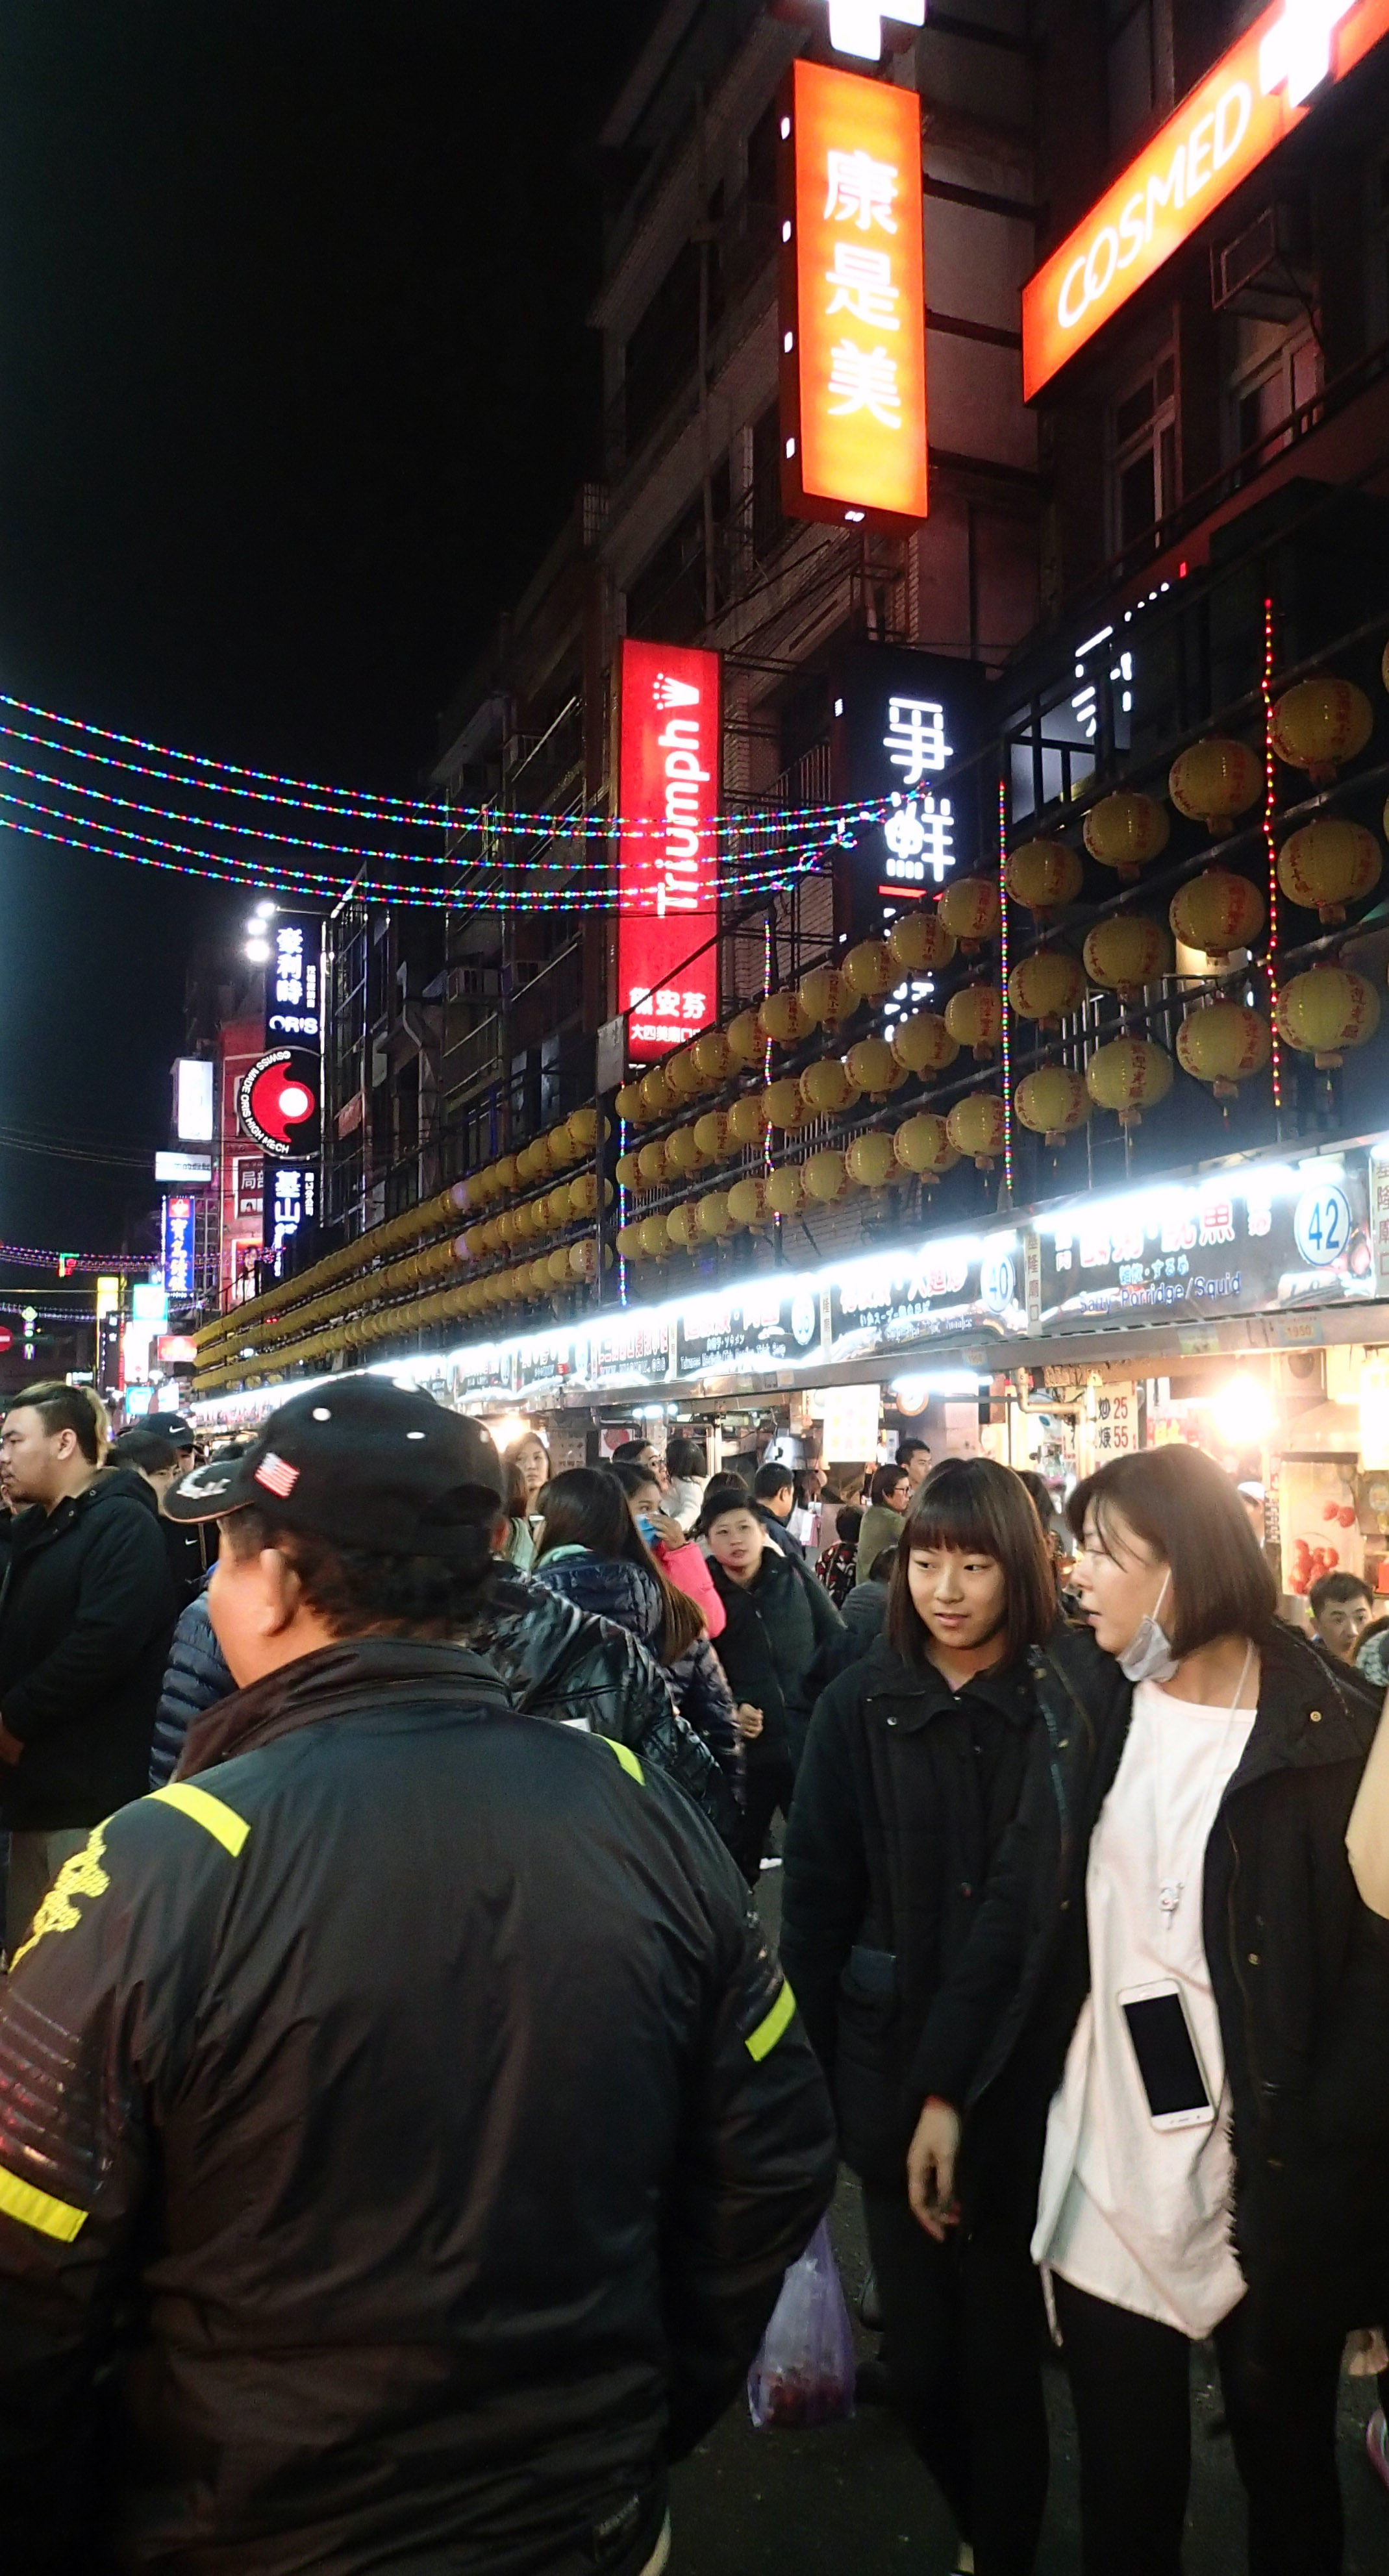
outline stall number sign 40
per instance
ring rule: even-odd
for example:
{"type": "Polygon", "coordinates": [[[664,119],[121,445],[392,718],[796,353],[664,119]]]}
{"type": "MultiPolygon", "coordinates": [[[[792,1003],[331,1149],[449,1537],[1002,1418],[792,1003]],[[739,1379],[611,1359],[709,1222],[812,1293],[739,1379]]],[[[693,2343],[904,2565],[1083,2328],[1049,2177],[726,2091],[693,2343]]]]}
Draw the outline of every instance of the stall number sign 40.
{"type": "Polygon", "coordinates": [[[1304,1193],[1297,1203],[1294,1220],[1294,1238],[1299,1255],[1311,1267],[1328,1267],[1345,1253],[1351,1230],[1351,1211],[1347,1195],[1339,1186],[1324,1182],[1304,1193]]]}

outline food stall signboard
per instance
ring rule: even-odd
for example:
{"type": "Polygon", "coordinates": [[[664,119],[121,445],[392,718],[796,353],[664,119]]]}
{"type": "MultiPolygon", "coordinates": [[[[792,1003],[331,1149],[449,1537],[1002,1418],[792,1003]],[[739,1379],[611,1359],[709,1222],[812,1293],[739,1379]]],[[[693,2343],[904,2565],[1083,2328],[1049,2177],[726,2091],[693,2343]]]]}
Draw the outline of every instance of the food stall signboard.
{"type": "Polygon", "coordinates": [[[1328,1158],[1325,1173],[1305,1169],[1301,1188],[1286,1188],[1255,1168],[1194,1189],[1154,1190],[1110,1203],[1094,1203],[1040,1227],[1040,1296],[1037,1329],[1061,1335],[1117,1318],[1201,1326],[1218,1315],[1326,1305],[1376,1294],[1370,1243],[1366,1157],[1361,1153],[1328,1158]]]}
{"type": "Polygon", "coordinates": [[[839,1361],[943,1337],[986,1330],[1017,1334],[1027,1330],[1022,1303],[1022,1250],[1017,1234],[1008,1230],[982,1243],[975,1237],[932,1243],[858,1265],[833,1283],[830,1296],[830,1358],[839,1361]]]}
{"type": "Polygon", "coordinates": [[[695,1296],[682,1311],[679,1324],[678,1375],[683,1380],[697,1380],[707,1372],[765,1369],[801,1363],[813,1353],[820,1340],[820,1299],[812,1287],[788,1291],[775,1283],[763,1287],[751,1286],[726,1295],[695,1296]]]}

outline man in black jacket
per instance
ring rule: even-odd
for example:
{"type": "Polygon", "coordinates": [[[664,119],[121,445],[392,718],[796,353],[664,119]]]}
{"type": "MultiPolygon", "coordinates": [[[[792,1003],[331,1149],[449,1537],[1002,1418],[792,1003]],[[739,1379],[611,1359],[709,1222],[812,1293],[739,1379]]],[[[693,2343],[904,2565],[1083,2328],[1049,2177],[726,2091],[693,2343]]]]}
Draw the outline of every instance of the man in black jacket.
{"type": "Polygon", "coordinates": [[[98,1821],[145,1788],[156,1703],[177,1604],[152,1488],[131,1469],[101,1470],[98,1413],[84,1390],[56,1382],[37,1385],[16,1398],[0,1435],[0,1465],[7,1497],[16,1511],[11,1562],[0,1608],[0,1820],[11,1829],[6,1946],[12,1956],[55,1873],[98,1821]]]}
{"type": "Polygon", "coordinates": [[[23,2576],[68,2576],[113,2529],[121,2567],[254,2576],[466,2568],[472,2576],[657,2576],[666,2554],[665,2463],[701,2437],[739,2386],[781,2285],[833,2188],[829,2103],[787,1987],[749,1917],[734,1867],[690,1803],[624,1746],[519,1714],[488,1663],[452,1640],[486,1600],[503,1479],[487,1433],[421,1395],[365,1378],[312,1390],[279,1409],[244,1460],[194,1469],[170,1508],[229,1514],[209,1599],[238,1693],[195,1720],[176,1780],[102,1826],[51,1891],[0,2005],[0,2532],[23,2576]],[[104,2493],[102,2462],[119,2462],[119,2493],[104,2493]]]}

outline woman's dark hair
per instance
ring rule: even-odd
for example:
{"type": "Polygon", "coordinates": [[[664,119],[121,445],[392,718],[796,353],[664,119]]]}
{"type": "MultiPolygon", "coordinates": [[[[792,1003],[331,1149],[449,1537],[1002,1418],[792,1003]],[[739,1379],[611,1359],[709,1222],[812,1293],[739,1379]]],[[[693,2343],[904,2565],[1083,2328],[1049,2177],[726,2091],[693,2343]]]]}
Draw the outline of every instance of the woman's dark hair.
{"type": "Polygon", "coordinates": [[[257,1506],[243,1507],[219,1521],[222,1545],[241,1560],[270,1547],[279,1551],[297,1575],[307,1606],[325,1620],[335,1636],[346,1638],[374,1632],[445,1640],[460,1633],[488,1607],[494,1560],[490,1549],[497,1504],[461,1514],[456,1527],[474,1532],[476,1543],[459,1561],[341,1547],[315,1533],[284,1529],[257,1506]]]}
{"type": "Polygon", "coordinates": [[[683,1479],[699,1479],[707,1475],[707,1457],[703,1446],[692,1438],[675,1438],[668,1444],[665,1454],[665,1464],[669,1477],[683,1479]]]}
{"type": "Polygon", "coordinates": [[[838,1507],[836,1527],[838,1544],[856,1547],[863,1521],[863,1509],[856,1504],[843,1504],[838,1507]]]}
{"type": "Polygon", "coordinates": [[[504,1485],[503,1507],[509,1520],[514,1521],[526,1518],[528,1513],[528,1489],[518,1462],[513,1454],[502,1458],[504,1485]]]}
{"type": "Polygon", "coordinates": [[[1262,1643],[1270,1633],[1278,1605],[1274,1578],[1233,1483],[1209,1456],[1193,1447],[1176,1443],[1114,1459],[1074,1488],[1065,1512],[1076,1537],[1082,1537],[1088,1512],[1102,1546],[1112,1551],[1122,1525],[1171,1570],[1171,1594],[1160,1617],[1178,1660],[1221,1637],[1238,1634],[1262,1643]]]}
{"type": "Polygon", "coordinates": [[[868,1581],[889,1583],[897,1560],[897,1545],[891,1545],[879,1551],[868,1568],[868,1581]]]}
{"type": "Polygon", "coordinates": [[[924,1479],[897,1546],[886,1621],[888,1639],[905,1661],[921,1666],[928,1661],[929,1635],[911,1599],[908,1576],[912,1555],[930,1549],[945,1549],[991,1557],[1003,1569],[1005,1600],[1004,1664],[1016,1661],[1030,1645],[1045,1643],[1058,1621],[1058,1608],[1053,1569],[1034,1504],[1014,1472],[987,1458],[946,1458],[924,1479]]]}
{"type": "Polygon", "coordinates": [[[1049,1530],[1056,1516],[1054,1501],[1046,1481],[1038,1471],[1031,1469],[1014,1471],[1031,1497],[1036,1508],[1044,1530],[1049,1530]]]}
{"type": "MultiPolygon", "coordinates": [[[[560,1547],[576,1545],[607,1559],[625,1561],[641,1568],[655,1584],[661,1596],[662,1619],[657,1651],[660,1662],[676,1663],[706,1630],[703,1609],[668,1580],[631,1517],[625,1484],[615,1469],[585,1467],[567,1470],[552,1478],[542,1497],[543,1528],[536,1554],[537,1566],[560,1547]]],[[[638,1483],[656,1482],[649,1469],[637,1469],[638,1483]]]]}
{"type": "Polygon", "coordinates": [[[159,1433],[138,1424],[121,1433],[111,1444],[108,1454],[108,1463],[126,1466],[152,1474],[175,1468],[179,1462],[178,1453],[172,1442],[159,1433]]]}
{"type": "Polygon", "coordinates": [[[894,1462],[877,1468],[872,1478],[870,1489],[870,1503],[875,1506],[888,1506],[890,1496],[907,1478],[906,1467],[894,1462]]]}
{"type": "Polygon", "coordinates": [[[731,1471],[720,1471],[709,1478],[703,1495],[701,1509],[695,1528],[698,1533],[705,1534],[712,1518],[718,1511],[736,1507],[750,1507],[752,1498],[749,1486],[743,1477],[731,1471]]]}

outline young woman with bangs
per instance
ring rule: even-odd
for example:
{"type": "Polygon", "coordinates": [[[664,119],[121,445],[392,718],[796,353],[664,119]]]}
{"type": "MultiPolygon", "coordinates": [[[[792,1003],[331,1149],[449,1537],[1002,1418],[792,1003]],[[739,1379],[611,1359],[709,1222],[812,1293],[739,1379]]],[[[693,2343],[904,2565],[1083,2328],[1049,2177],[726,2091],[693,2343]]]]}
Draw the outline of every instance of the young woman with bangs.
{"type": "Polygon", "coordinates": [[[1046,2321],[1027,2244],[1036,2200],[996,2186],[993,2156],[980,2151],[972,2189],[973,2132],[967,2130],[961,2169],[969,2226],[956,2225],[953,2125],[946,2154],[935,2124],[967,2095],[977,2056],[1008,1999],[1016,1958],[1008,1908],[997,1925],[984,1901],[1006,1848],[1041,1730],[1034,1659],[1047,1658],[1074,1689],[1088,1687],[1100,1662],[1092,1640],[1060,1625],[1051,1560],[1031,1497],[1013,1472],[987,1459],[946,1460],[927,1475],[898,1541],[884,1636],[817,1701],[796,1787],[785,1852],[781,1955],[836,2098],[843,2156],[863,2182],[868,2235],[885,2323],[883,2356],[894,2401],[961,2532],[960,2564],[987,2576],[1026,2576],[1035,2554],[1046,2490],[1048,2448],[1040,2379],[1046,2321]],[[992,1950],[981,1956],[981,1922],[991,1928],[992,1950]]]}

